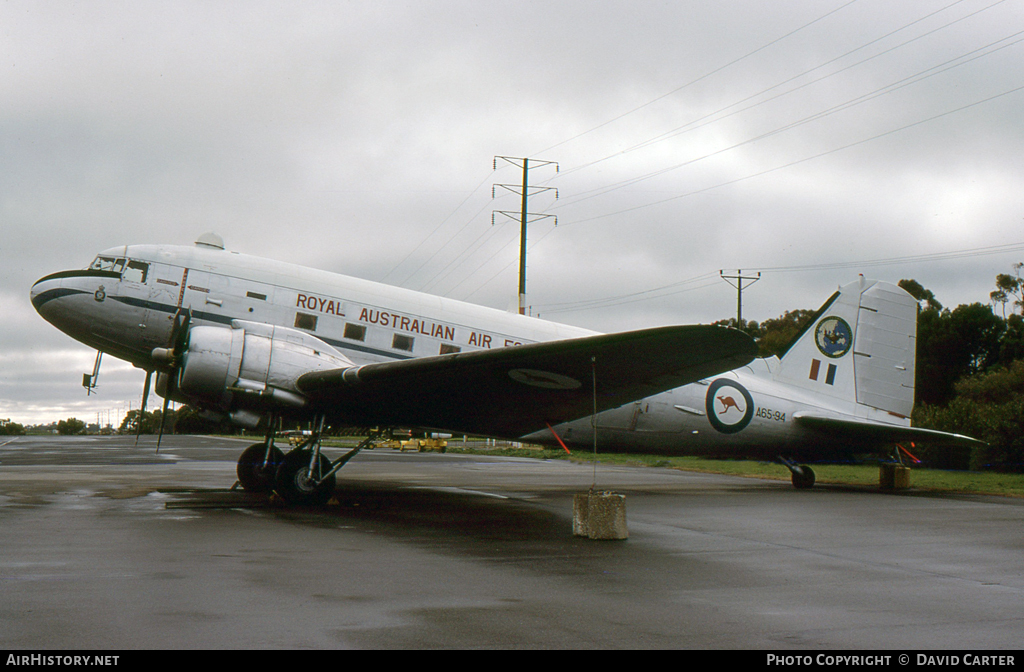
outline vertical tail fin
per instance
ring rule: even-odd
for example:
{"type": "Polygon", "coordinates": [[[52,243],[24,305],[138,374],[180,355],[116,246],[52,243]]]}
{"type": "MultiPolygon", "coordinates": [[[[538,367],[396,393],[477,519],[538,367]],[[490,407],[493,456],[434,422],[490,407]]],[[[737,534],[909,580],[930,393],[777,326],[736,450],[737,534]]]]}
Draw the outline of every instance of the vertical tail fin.
{"type": "Polygon", "coordinates": [[[860,406],[859,415],[871,414],[873,409],[908,419],[914,404],[914,393],[917,301],[897,285],[862,278],[840,288],[816,314],[811,323],[782,357],[775,379],[813,393],[860,406]]]}

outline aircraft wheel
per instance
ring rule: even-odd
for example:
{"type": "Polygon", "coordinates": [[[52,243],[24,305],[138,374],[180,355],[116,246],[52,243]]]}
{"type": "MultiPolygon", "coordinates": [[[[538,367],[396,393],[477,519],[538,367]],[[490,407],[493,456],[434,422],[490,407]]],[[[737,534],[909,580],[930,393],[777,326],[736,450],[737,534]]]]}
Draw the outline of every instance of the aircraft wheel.
{"type": "Polygon", "coordinates": [[[258,443],[250,446],[242,453],[238,461],[236,471],[239,482],[247,492],[258,493],[268,493],[272,490],[277,469],[285,455],[276,446],[271,449],[270,462],[264,467],[263,463],[266,453],[265,443],[258,443]]]}
{"type": "MultiPolygon", "coordinates": [[[[310,474],[311,450],[297,450],[286,454],[278,468],[274,484],[275,491],[288,503],[321,505],[326,503],[335,492],[335,475],[333,474],[318,485],[309,478],[310,474]]],[[[327,473],[331,467],[331,462],[324,455],[319,455],[320,473],[327,473]]]]}
{"type": "Polygon", "coordinates": [[[808,489],[814,486],[815,480],[815,474],[813,470],[806,465],[800,465],[792,471],[792,482],[794,487],[798,489],[808,489]]]}

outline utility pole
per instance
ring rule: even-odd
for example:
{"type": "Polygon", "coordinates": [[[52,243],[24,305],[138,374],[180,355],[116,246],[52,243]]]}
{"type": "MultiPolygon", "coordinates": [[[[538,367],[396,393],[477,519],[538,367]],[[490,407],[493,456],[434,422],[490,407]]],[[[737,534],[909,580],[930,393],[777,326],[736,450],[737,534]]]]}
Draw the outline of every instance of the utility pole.
{"type": "Polygon", "coordinates": [[[739,268],[736,275],[730,276],[725,275],[723,270],[720,270],[720,277],[731,285],[737,289],[737,311],[736,326],[738,329],[742,327],[742,292],[745,287],[749,287],[760,279],[761,273],[757,272],[756,276],[743,276],[742,272],[739,268]],[[750,281],[744,286],[744,281],[750,281]],[[734,285],[732,281],[736,281],[734,285]]]}
{"type": "Polygon", "coordinates": [[[492,211],[492,226],[495,222],[494,214],[501,214],[514,219],[518,217],[520,221],[520,250],[519,269],[518,310],[519,314],[525,314],[526,284],[527,224],[546,218],[554,218],[557,227],[557,219],[554,215],[533,213],[528,213],[528,195],[554,190],[556,200],[558,196],[557,188],[551,187],[530,187],[528,177],[529,170],[548,165],[554,165],[557,173],[559,168],[557,162],[540,160],[524,158],[501,156],[495,156],[493,169],[497,169],[497,160],[502,160],[522,168],[522,185],[502,184],[496,184],[492,186],[492,199],[499,187],[521,195],[521,209],[518,213],[513,211],[492,211]]]}

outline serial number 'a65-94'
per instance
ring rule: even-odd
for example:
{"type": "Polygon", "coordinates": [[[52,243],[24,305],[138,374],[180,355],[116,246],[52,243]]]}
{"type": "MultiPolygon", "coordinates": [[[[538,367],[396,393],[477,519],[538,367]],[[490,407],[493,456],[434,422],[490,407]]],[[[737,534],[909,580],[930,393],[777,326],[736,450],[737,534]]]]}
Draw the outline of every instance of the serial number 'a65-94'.
{"type": "Polygon", "coordinates": [[[755,414],[757,417],[779,422],[786,422],[786,413],[769,409],[758,407],[755,414]]]}

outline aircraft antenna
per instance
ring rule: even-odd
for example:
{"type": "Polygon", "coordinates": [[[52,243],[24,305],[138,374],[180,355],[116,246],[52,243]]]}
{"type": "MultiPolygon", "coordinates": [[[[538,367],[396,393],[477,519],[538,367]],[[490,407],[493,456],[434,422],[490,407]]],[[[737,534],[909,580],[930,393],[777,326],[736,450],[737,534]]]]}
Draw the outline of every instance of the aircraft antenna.
{"type": "Polygon", "coordinates": [[[87,391],[87,396],[91,395],[97,386],[98,375],[100,370],[102,355],[102,351],[98,350],[92,374],[83,374],[83,386],[87,391]]]}
{"type": "Polygon", "coordinates": [[[741,329],[743,324],[742,317],[742,293],[744,288],[748,287],[758,281],[761,277],[761,273],[757,272],[756,276],[744,276],[739,268],[736,275],[726,276],[723,270],[720,270],[720,277],[731,285],[737,289],[737,308],[736,327],[741,329]],[[747,282],[746,286],[743,282],[747,282]]]}
{"type": "Polygon", "coordinates": [[[518,300],[518,311],[521,315],[525,314],[526,288],[526,254],[527,224],[547,218],[554,218],[557,227],[557,217],[549,214],[528,213],[528,196],[532,193],[540,193],[546,191],[555,191],[555,199],[559,198],[557,188],[551,187],[530,186],[528,179],[530,169],[537,168],[548,165],[554,165],[558,173],[558,163],[553,161],[503,156],[494,156],[494,167],[496,171],[498,159],[505,161],[522,169],[522,185],[504,184],[495,184],[492,188],[492,198],[495,197],[496,189],[500,187],[517,194],[521,195],[521,208],[520,212],[510,211],[492,211],[492,227],[494,224],[495,214],[501,214],[514,219],[519,218],[521,227],[520,236],[520,254],[518,300]]]}

